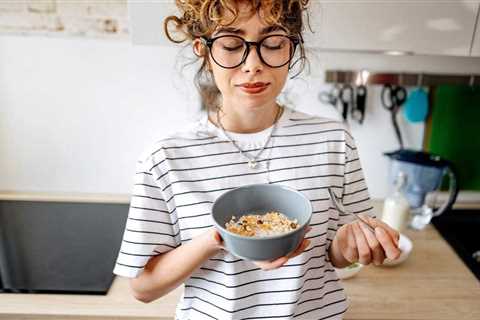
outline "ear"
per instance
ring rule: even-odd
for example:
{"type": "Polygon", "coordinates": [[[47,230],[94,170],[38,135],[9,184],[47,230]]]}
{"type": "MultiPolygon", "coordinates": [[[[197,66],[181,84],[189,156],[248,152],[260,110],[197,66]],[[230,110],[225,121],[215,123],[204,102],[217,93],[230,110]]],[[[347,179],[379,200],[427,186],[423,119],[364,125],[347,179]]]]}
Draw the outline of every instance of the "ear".
{"type": "Polygon", "coordinates": [[[207,71],[212,71],[211,63],[210,62],[210,58],[208,54],[208,50],[205,44],[198,38],[196,38],[192,43],[193,52],[197,57],[206,59],[207,71]]]}
{"type": "Polygon", "coordinates": [[[199,57],[203,57],[206,55],[207,49],[204,43],[198,38],[196,38],[192,43],[192,47],[195,55],[196,55],[199,57]]]}

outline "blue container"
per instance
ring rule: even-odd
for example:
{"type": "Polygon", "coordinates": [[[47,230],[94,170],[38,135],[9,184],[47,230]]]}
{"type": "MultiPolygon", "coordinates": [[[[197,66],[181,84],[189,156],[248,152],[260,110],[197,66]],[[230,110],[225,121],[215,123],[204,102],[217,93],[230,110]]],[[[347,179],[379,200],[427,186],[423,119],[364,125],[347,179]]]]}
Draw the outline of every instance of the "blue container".
{"type": "Polygon", "coordinates": [[[438,190],[445,175],[449,175],[449,196],[447,201],[438,209],[434,211],[433,216],[439,215],[445,211],[450,209],[455,201],[458,193],[456,174],[454,169],[452,163],[436,155],[425,152],[403,149],[384,154],[392,160],[390,174],[390,179],[392,183],[400,171],[406,174],[407,182],[404,191],[407,198],[412,208],[418,208],[423,206],[427,193],[438,190]]]}

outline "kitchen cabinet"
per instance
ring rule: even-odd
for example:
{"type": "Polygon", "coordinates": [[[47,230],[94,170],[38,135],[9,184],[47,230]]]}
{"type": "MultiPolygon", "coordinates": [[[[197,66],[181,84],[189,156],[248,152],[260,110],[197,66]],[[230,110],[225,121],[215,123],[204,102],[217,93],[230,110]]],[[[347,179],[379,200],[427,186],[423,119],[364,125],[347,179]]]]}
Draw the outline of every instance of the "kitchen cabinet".
{"type": "Polygon", "coordinates": [[[476,57],[480,57],[480,4],[478,7],[476,22],[476,31],[475,29],[472,45],[471,56],[476,57]]]}
{"type": "Polygon", "coordinates": [[[175,44],[169,41],[165,35],[164,31],[163,22],[166,17],[173,14],[178,14],[175,4],[175,1],[166,1],[162,0],[156,1],[144,1],[128,0],[128,9],[131,39],[133,44],[142,45],[153,45],[174,46],[175,44]]]}
{"type": "MultiPolygon", "coordinates": [[[[309,21],[313,34],[306,26],[305,39],[308,47],[329,51],[375,52],[394,51],[401,51],[424,55],[470,56],[474,32],[480,0],[443,0],[434,1],[428,0],[414,1],[379,0],[357,1],[335,0],[315,0],[310,2],[309,21]]],[[[176,12],[174,1],[142,1],[128,0],[131,37],[133,44],[175,46],[165,37],[163,29],[163,21],[165,17],[176,12]]],[[[476,32],[475,53],[480,56],[480,32],[476,32]]]]}
{"type": "Polygon", "coordinates": [[[478,8],[480,1],[397,1],[393,0],[371,1],[322,1],[317,4],[318,8],[313,12],[312,16],[318,35],[315,40],[317,46],[323,49],[334,49],[359,51],[404,51],[417,54],[440,55],[469,56],[478,8]]]}

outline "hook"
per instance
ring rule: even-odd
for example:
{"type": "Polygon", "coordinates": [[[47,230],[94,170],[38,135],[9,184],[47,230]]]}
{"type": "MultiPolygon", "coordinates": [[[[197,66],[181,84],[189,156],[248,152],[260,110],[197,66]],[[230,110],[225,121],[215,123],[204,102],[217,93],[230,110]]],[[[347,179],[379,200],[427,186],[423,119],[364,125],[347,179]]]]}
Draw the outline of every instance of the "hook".
{"type": "Polygon", "coordinates": [[[423,73],[421,73],[417,75],[417,87],[421,87],[423,83],[423,73]]]}
{"type": "Polygon", "coordinates": [[[333,75],[332,79],[335,85],[338,83],[338,72],[339,71],[336,70],[332,71],[333,75]]]}
{"type": "Polygon", "coordinates": [[[475,77],[472,73],[472,75],[470,75],[470,78],[469,83],[470,87],[473,87],[474,85],[475,77]]]}

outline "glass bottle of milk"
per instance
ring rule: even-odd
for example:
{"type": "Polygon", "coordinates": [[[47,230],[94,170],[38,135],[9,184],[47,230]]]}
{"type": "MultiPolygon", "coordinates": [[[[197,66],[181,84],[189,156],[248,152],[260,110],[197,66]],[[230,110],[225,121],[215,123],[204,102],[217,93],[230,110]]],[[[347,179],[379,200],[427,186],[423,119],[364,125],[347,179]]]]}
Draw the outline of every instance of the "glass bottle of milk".
{"type": "Polygon", "coordinates": [[[394,186],[394,192],[385,199],[384,204],[382,215],[382,220],[390,226],[400,232],[402,232],[406,227],[408,222],[410,210],[410,206],[408,201],[402,191],[403,187],[405,186],[407,177],[405,173],[401,171],[399,171],[396,178],[394,186]]]}

